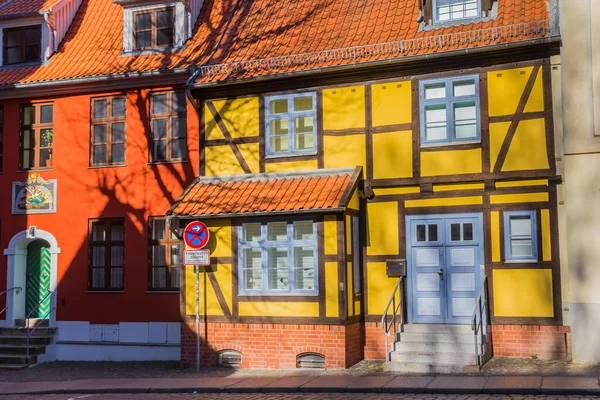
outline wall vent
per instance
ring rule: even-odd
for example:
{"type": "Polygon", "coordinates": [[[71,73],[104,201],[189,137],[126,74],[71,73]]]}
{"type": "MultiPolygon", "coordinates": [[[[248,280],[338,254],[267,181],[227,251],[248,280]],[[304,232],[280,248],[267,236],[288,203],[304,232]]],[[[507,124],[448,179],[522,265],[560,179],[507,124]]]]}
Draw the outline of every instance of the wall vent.
{"type": "Polygon", "coordinates": [[[218,365],[221,367],[229,367],[227,368],[241,367],[242,363],[242,356],[241,352],[234,350],[223,350],[218,352],[218,365]]]}
{"type": "Polygon", "coordinates": [[[297,356],[297,368],[323,369],[325,369],[325,356],[317,353],[304,353],[297,356]]]}

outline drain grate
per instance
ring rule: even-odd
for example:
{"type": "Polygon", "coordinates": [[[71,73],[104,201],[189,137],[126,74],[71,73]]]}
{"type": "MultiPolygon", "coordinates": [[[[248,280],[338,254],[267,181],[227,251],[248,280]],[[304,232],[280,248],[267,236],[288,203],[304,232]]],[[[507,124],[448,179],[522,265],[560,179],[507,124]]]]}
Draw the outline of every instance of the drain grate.
{"type": "Polygon", "coordinates": [[[317,353],[304,353],[297,356],[297,368],[321,369],[325,369],[325,356],[317,353]]]}
{"type": "Polygon", "coordinates": [[[241,367],[242,363],[242,355],[239,351],[233,350],[223,350],[218,353],[218,365],[221,367],[241,367]]]}

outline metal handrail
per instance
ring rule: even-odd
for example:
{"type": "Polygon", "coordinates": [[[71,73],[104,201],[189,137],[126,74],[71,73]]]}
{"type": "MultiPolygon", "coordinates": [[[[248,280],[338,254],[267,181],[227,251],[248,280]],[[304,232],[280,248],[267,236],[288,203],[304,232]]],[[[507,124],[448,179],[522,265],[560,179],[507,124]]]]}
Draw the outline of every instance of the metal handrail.
{"type": "Polygon", "coordinates": [[[389,349],[388,337],[391,330],[393,329],[394,344],[397,339],[397,315],[399,319],[400,325],[401,327],[404,322],[404,316],[401,310],[398,314],[398,312],[404,304],[404,288],[403,281],[404,277],[400,276],[397,284],[393,291],[392,295],[384,311],[381,321],[382,327],[385,332],[385,343],[386,357],[387,361],[391,361],[391,352],[389,349]],[[388,324],[388,313],[392,306],[392,312],[391,319],[388,324]],[[396,296],[399,291],[400,297],[396,306],[396,296]]]}
{"type": "Polygon", "coordinates": [[[472,314],[471,326],[474,333],[475,353],[478,366],[482,366],[482,357],[485,351],[484,321],[486,325],[489,320],[489,305],[488,282],[488,277],[484,276],[475,304],[474,310],[472,314]]]}
{"type": "MultiPolygon", "coordinates": [[[[1,297],[11,291],[15,290],[17,295],[21,290],[22,292],[22,287],[14,287],[10,289],[8,289],[0,293],[0,297],[1,297]]],[[[8,305],[7,305],[0,311],[0,315],[1,315],[8,309],[8,305]]]]}
{"type": "MultiPolygon", "coordinates": [[[[25,317],[27,333],[26,338],[26,349],[27,363],[29,363],[29,347],[31,334],[40,326],[38,325],[34,326],[32,330],[29,323],[29,319],[33,312],[36,311],[47,298],[52,295],[53,292],[47,288],[47,293],[29,313],[25,317]]],[[[41,319],[45,319],[54,311],[56,307],[52,307],[41,319]]]]}

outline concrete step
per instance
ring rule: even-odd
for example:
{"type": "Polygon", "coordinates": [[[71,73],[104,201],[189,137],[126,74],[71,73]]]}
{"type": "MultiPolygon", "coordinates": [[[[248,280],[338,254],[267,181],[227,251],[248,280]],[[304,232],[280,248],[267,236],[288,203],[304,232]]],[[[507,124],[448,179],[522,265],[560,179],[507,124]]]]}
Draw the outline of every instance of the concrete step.
{"type": "Polygon", "coordinates": [[[400,362],[386,362],[384,365],[384,371],[391,372],[416,373],[429,374],[448,374],[469,373],[478,372],[478,367],[474,365],[448,364],[437,364],[413,362],[414,363],[400,362]]]}
{"type": "Polygon", "coordinates": [[[29,367],[29,365],[25,364],[0,364],[0,370],[17,370],[24,369],[29,367]]]}
{"type": "MultiPolygon", "coordinates": [[[[14,336],[26,336],[28,330],[25,328],[19,328],[17,327],[9,328],[3,327],[5,328],[0,328],[0,336],[5,336],[9,335],[14,336]]],[[[30,334],[38,336],[54,336],[57,332],[58,328],[38,327],[30,334]]]]}
{"type": "Polygon", "coordinates": [[[474,352],[474,343],[449,343],[403,342],[395,342],[395,350],[398,352],[403,352],[442,353],[467,353],[474,352]]]}
{"type": "MultiPolygon", "coordinates": [[[[24,344],[19,344],[17,345],[0,345],[0,358],[4,355],[27,355],[27,346],[24,344]]],[[[46,350],[46,346],[40,345],[29,345],[29,355],[36,355],[45,354],[46,350]]]]}
{"type": "MultiPolygon", "coordinates": [[[[18,336],[4,335],[0,335],[0,345],[26,345],[27,341],[26,336],[18,336]]],[[[30,346],[41,345],[47,345],[52,343],[53,336],[46,336],[34,335],[30,337],[29,342],[30,346]]]]}
{"type": "Polygon", "coordinates": [[[37,327],[35,326],[44,327],[49,327],[49,319],[31,318],[27,319],[16,319],[14,324],[18,327],[37,327]]]}
{"type": "Polygon", "coordinates": [[[408,363],[442,364],[470,365],[474,365],[478,362],[473,352],[469,353],[458,353],[428,352],[413,351],[409,352],[400,352],[396,351],[391,353],[391,362],[408,363]]]}
{"type": "Polygon", "coordinates": [[[414,342],[437,343],[474,343],[474,335],[471,333],[432,333],[410,332],[403,332],[398,335],[400,341],[405,342],[414,342]]]}
{"type": "Polygon", "coordinates": [[[0,364],[7,364],[12,365],[23,364],[28,365],[37,363],[37,355],[30,355],[29,357],[20,355],[0,355],[0,364]]]}
{"type": "Polygon", "coordinates": [[[440,334],[444,333],[453,334],[466,334],[468,333],[472,335],[473,333],[471,325],[445,324],[404,324],[403,327],[403,332],[420,333],[435,333],[440,334]]]}

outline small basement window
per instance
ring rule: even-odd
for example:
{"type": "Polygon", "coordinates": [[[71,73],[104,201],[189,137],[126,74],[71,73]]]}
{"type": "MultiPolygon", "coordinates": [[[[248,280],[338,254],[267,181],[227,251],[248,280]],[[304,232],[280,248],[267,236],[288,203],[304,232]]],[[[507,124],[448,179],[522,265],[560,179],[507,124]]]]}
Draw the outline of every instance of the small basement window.
{"type": "Polygon", "coordinates": [[[297,356],[297,368],[321,369],[325,369],[325,356],[317,353],[304,353],[297,356]]]}
{"type": "Polygon", "coordinates": [[[241,352],[234,350],[227,349],[229,350],[223,350],[218,352],[218,366],[223,367],[233,368],[237,367],[241,367],[242,363],[242,356],[241,352]]]}

